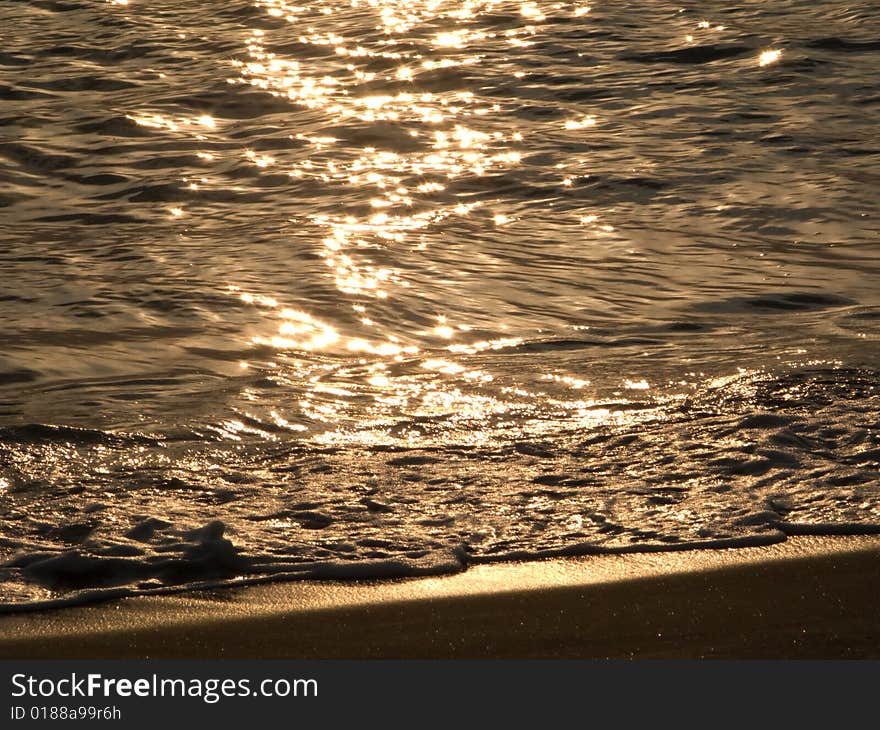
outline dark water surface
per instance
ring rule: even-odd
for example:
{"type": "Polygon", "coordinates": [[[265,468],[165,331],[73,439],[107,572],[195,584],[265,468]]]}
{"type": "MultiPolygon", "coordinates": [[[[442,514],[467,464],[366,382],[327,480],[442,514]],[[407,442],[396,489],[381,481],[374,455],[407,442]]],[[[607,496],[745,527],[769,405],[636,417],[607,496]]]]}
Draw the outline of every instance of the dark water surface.
{"type": "Polygon", "coordinates": [[[880,525],[880,286],[880,140],[880,5],[837,2],[497,2],[486,0],[214,1],[0,0],[0,600],[6,608],[55,600],[265,575],[415,575],[516,556],[769,542],[800,532],[874,532],[880,525]]]}

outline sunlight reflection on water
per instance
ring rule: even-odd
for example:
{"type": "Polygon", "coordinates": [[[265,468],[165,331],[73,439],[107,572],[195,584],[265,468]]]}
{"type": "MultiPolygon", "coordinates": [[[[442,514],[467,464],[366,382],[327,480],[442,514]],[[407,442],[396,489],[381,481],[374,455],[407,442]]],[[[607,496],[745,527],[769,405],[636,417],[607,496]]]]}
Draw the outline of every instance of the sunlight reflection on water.
{"type": "Polygon", "coordinates": [[[16,29],[0,52],[5,137],[0,142],[0,260],[7,282],[0,294],[0,506],[6,516],[0,538],[23,562],[0,566],[0,596],[37,596],[105,580],[134,587],[290,569],[291,565],[394,561],[400,571],[459,569],[463,560],[574,549],[615,549],[779,539],[783,529],[872,525],[880,511],[876,496],[878,314],[876,93],[877,8],[833,2],[744,3],[700,11],[665,3],[492,0],[231,0],[224,2],[67,2],[0,5],[0,24],[16,29]],[[73,554],[80,577],[40,564],[44,557],[73,554]]]}

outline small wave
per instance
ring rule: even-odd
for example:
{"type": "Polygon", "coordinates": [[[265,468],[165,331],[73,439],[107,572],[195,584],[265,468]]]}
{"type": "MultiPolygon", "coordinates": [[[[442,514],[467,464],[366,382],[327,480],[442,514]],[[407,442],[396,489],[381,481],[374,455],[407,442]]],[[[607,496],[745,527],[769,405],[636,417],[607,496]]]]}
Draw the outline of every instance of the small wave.
{"type": "Polygon", "coordinates": [[[806,43],[806,47],[827,50],[855,53],[870,52],[880,51],[880,40],[860,41],[836,37],[827,37],[810,40],[806,43]]]}
{"type": "Polygon", "coordinates": [[[60,443],[86,446],[104,444],[129,444],[144,443],[155,444],[158,440],[138,434],[120,434],[85,428],[38,424],[27,424],[29,425],[0,427],[0,444],[25,444],[60,443]]]}
{"type": "Polygon", "coordinates": [[[71,167],[77,163],[75,157],[66,154],[48,153],[25,144],[7,142],[0,144],[0,157],[17,163],[26,169],[38,172],[50,172],[71,167]]]}
{"type": "Polygon", "coordinates": [[[702,64],[739,57],[754,51],[750,48],[742,45],[698,45],[667,51],[658,51],[621,55],[622,60],[646,63],[702,64]]]}
{"type": "Polygon", "coordinates": [[[798,312],[851,306],[855,303],[850,299],[839,295],[817,292],[778,292],[742,297],[733,297],[696,303],[690,306],[694,310],[717,313],[738,313],[746,311],[755,313],[798,312]]]}

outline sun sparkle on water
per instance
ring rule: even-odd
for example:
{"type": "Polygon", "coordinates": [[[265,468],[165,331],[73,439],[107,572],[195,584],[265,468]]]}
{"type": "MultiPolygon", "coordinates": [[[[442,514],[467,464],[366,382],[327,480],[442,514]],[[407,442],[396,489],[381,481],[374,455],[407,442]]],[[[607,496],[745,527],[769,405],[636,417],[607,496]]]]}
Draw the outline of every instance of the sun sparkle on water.
{"type": "MultiPolygon", "coordinates": [[[[499,30],[472,24],[473,18],[498,6],[494,0],[476,1],[452,6],[437,2],[411,4],[386,0],[367,3],[386,39],[377,43],[354,42],[343,32],[299,23],[307,8],[280,0],[259,0],[258,7],[296,27],[300,46],[331,50],[330,60],[276,50],[275,36],[285,37],[277,30],[253,29],[245,39],[246,57],[233,59],[231,85],[250,87],[318,115],[325,121],[308,133],[293,131],[291,150],[230,149],[210,144],[226,122],[209,113],[179,119],[148,111],[134,118],[139,125],[172,132],[188,131],[204,145],[197,157],[216,169],[242,158],[259,170],[276,171],[302,183],[325,186],[330,200],[335,190],[361,193],[365,205],[323,210],[304,220],[320,241],[317,251],[327,283],[337,291],[343,309],[357,311],[356,319],[332,311],[310,312],[308,304],[232,287],[243,303],[253,306],[265,320],[247,340],[256,348],[270,347],[291,358],[297,353],[323,354],[342,364],[358,359],[359,366],[367,368],[379,415],[393,404],[464,402],[472,428],[478,413],[497,414],[508,408],[529,408],[544,395],[515,387],[506,390],[510,401],[462,391],[462,382],[470,387],[493,380],[492,373],[444,359],[442,353],[467,357],[517,346],[522,336],[467,337],[478,324],[460,315],[452,325],[443,314],[430,326],[390,320],[386,312],[404,298],[418,298],[423,283],[385,251],[401,249],[426,252],[438,244],[433,232],[460,219],[484,220],[495,230],[516,231],[525,222],[519,214],[449,192],[459,184],[501,176],[528,162],[522,152],[531,141],[522,127],[509,124],[503,99],[486,99],[469,88],[432,88],[421,81],[438,72],[479,66],[483,61],[482,43],[527,46],[548,17],[569,13],[588,22],[591,6],[521,2],[515,5],[520,25],[499,30]],[[350,125],[380,125],[401,131],[412,142],[395,149],[367,142],[355,150],[343,140],[350,125]],[[436,28],[429,37],[432,55],[419,54],[394,40],[424,23],[436,28]],[[387,365],[424,355],[420,368],[434,374],[429,384],[390,372],[387,365]]],[[[553,126],[573,138],[590,136],[599,123],[588,107],[573,111],[553,126]]],[[[558,220],[596,239],[613,234],[616,228],[592,213],[558,220]]],[[[343,399],[335,404],[306,397],[307,411],[330,423],[335,408],[346,409],[344,389],[327,389],[325,382],[314,392],[343,399]]],[[[588,177],[564,165],[557,180],[561,188],[574,190],[588,177]]],[[[587,378],[549,373],[552,382],[578,390],[589,386],[587,378]]],[[[193,193],[211,188],[207,178],[187,183],[193,193]]],[[[511,325],[502,319],[493,328],[506,333],[511,325]]],[[[635,377],[626,387],[638,390],[644,381],[635,377]]],[[[174,207],[171,216],[182,217],[183,207],[174,207]]],[[[528,75],[517,69],[511,76],[520,80],[528,75]]],[[[764,52],[761,63],[778,60],[764,52]]],[[[337,11],[325,5],[327,15],[337,11]]]]}
{"type": "Polygon", "coordinates": [[[758,58],[758,64],[762,67],[778,62],[782,55],[782,50],[769,49],[771,50],[766,50],[761,53],[758,58]]]}

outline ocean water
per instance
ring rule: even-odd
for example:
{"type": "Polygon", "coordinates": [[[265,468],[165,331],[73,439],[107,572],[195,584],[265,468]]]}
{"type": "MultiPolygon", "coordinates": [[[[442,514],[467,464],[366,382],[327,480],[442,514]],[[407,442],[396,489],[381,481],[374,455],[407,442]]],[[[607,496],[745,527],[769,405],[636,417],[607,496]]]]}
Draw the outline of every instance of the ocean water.
{"type": "Polygon", "coordinates": [[[403,576],[462,570],[476,562],[566,554],[766,544],[800,533],[875,532],[880,524],[880,222],[880,5],[831,1],[701,2],[442,0],[20,0],[0,8],[0,611],[109,596],[269,578],[403,576]]]}

